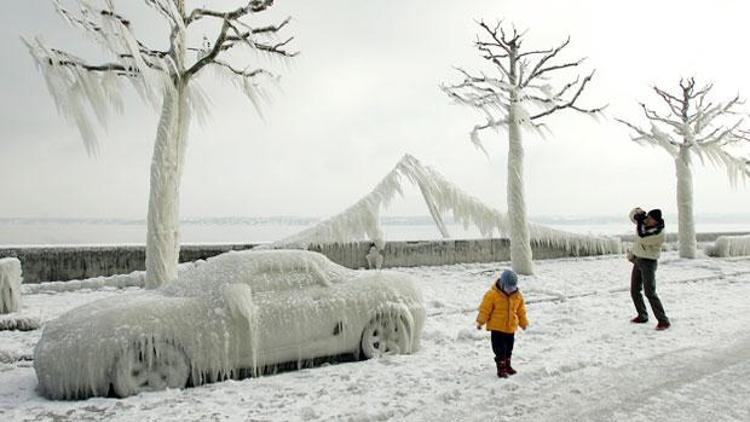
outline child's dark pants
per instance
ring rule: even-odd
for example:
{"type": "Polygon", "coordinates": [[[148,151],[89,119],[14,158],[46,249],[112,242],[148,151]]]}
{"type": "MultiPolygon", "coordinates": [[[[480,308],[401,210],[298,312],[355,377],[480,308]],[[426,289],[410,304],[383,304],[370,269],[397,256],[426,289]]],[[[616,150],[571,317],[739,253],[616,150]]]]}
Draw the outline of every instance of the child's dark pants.
{"type": "Polygon", "coordinates": [[[514,344],[514,333],[506,333],[492,330],[491,333],[491,342],[493,351],[497,360],[501,360],[510,359],[511,357],[514,344]]]}

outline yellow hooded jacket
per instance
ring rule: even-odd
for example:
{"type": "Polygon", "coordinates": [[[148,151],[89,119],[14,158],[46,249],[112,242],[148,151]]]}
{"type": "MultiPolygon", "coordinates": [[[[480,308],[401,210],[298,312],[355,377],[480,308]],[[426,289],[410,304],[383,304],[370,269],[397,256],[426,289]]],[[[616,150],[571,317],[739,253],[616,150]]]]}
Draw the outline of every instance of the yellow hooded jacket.
{"type": "Polygon", "coordinates": [[[477,324],[482,325],[486,323],[486,329],[489,331],[499,331],[507,333],[514,333],[520,325],[524,330],[528,326],[528,322],[526,314],[525,303],[523,296],[519,289],[509,295],[502,291],[494,284],[485,294],[479,308],[479,313],[476,320],[477,324]]]}

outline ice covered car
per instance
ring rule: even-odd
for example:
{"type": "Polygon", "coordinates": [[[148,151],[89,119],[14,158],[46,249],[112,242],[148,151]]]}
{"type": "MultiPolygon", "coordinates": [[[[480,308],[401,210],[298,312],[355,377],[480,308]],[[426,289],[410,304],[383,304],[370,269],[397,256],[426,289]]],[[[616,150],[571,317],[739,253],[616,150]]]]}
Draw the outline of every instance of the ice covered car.
{"type": "Polygon", "coordinates": [[[52,399],[72,399],[113,394],[122,397],[143,392],[194,385],[252,374],[281,363],[296,362],[301,365],[315,358],[350,353],[366,358],[387,354],[408,353],[417,351],[425,314],[420,293],[409,275],[385,271],[355,271],[335,264],[321,254],[304,251],[246,251],[227,253],[181,268],[178,280],[157,289],[121,294],[76,308],[47,323],[34,352],[34,365],[41,394],[52,399]]]}

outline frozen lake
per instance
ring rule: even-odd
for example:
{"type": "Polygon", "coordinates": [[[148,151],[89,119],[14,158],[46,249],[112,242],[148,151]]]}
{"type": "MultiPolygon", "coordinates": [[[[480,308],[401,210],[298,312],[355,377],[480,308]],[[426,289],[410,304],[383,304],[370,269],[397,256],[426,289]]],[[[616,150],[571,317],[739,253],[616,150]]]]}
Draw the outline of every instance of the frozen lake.
{"type": "MultiPolygon", "coordinates": [[[[142,220],[102,219],[20,219],[0,218],[0,245],[50,245],[145,244],[146,225],[142,220]]],[[[314,224],[317,220],[312,218],[292,217],[244,218],[213,218],[191,219],[181,222],[182,242],[187,243],[250,243],[274,241],[296,233],[314,224]]],[[[557,229],[584,234],[614,235],[629,234],[633,227],[626,218],[605,217],[577,218],[541,218],[531,220],[557,229]]],[[[383,228],[387,240],[417,240],[440,239],[440,234],[429,217],[384,217],[383,228]]],[[[750,231],[750,219],[733,217],[697,219],[697,232],[719,232],[750,231]]],[[[478,231],[472,228],[466,229],[456,224],[449,224],[448,229],[453,238],[481,238],[478,231]]],[[[667,219],[667,232],[676,232],[676,220],[667,219]]]]}

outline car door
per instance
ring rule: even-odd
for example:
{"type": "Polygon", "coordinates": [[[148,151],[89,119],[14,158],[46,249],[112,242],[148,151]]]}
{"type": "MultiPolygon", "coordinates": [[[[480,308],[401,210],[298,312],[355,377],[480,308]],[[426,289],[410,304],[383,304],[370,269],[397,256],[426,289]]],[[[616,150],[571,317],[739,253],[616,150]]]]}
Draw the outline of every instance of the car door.
{"type": "Polygon", "coordinates": [[[334,336],[336,316],[331,308],[329,287],[324,275],[315,269],[307,268],[300,268],[286,271],[278,276],[282,278],[276,288],[254,294],[254,299],[258,315],[258,349],[263,356],[263,360],[270,363],[277,363],[283,361],[312,358],[318,356],[315,352],[319,348],[318,344],[323,340],[334,336]]]}

